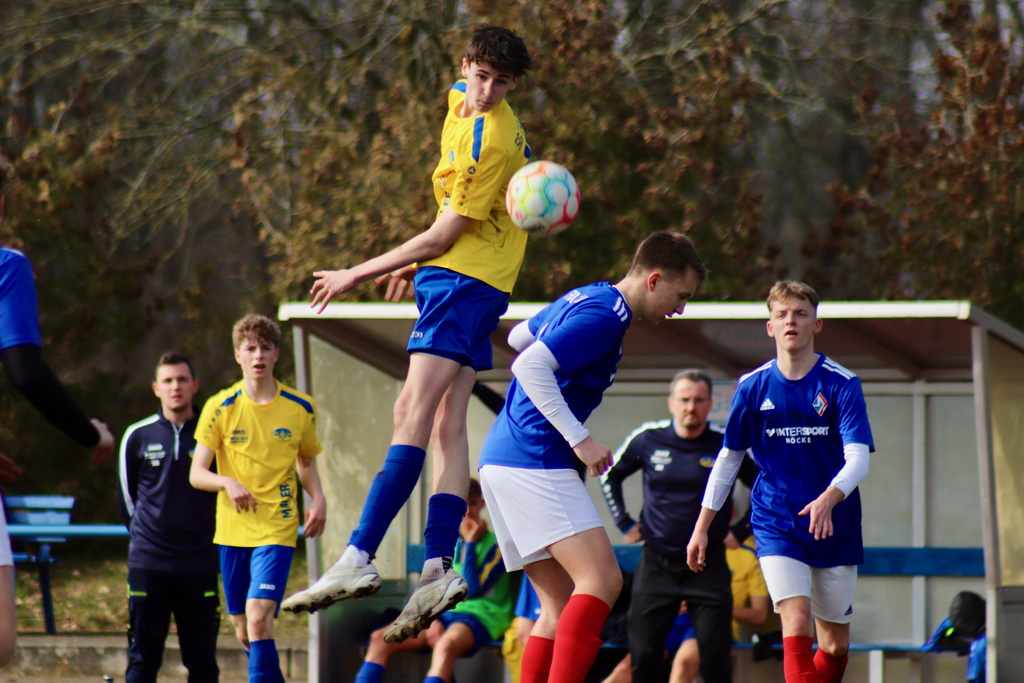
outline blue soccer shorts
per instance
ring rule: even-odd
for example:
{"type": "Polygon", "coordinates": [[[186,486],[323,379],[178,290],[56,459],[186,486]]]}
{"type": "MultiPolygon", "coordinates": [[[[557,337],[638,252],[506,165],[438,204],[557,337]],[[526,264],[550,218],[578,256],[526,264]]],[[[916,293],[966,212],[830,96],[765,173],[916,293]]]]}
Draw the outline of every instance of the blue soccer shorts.
{"type": "Polygon", "coordinates": [[[443,624],[446,629],[450,628],[453,623],[462,623],[472,632],[474,640],[473,645],[469,651],[460,656],[463,658],[471,657],[490,642],[491,638],[489,633],[477,617],[471,614],[452,611],[448,611],[441,614],[437,619],[443,624]]]}
{"type": "Polygon", "coordinates": [[[422,352],[447,358],[478,371],[490,370],[493,366],[491,335],[497,328],[501,316],[508,308],[509,295],[477,279],[440,267],[429,266],[418,269],[414,280],[416,301],[419,311],[419,317],[411,334],[407,347],[408,352],[422,352]]]}
{"type": "Polygon", "coordinates": [[[244,614],[247,599],[269,599],[280,603],[283,598],[295,548],[286,546],[274,545],[255,547],[242,547],[219,545],[221,571],[227,610],[228,614],[244,614]]]}

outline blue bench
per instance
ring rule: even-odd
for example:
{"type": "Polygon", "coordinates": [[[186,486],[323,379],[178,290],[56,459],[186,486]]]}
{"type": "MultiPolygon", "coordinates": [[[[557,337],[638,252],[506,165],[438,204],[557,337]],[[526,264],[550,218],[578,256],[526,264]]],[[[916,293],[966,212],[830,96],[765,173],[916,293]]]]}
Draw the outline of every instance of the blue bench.
{"type": "MultiPolygon", "coordinates": [[[[924,576],[985,577],[983,548],[917,547],[865,547],[865,563],[858,568],[858,576],[924,576]]],[[[884,662],[887,657],[911,657],[918,658],[922,656],[920,646],[901,643],[852,643],[850,651],[867,653],[869,658],[869,683],[881,683],[884,679],[884,662]]],[[[612,545],[622,571],[634,572],[638,563],[642,546],[636,545],[612,545]]],[[[420,572],[425,556],[425,546],[421,544],[407,545],[406,572],[420,572]]],[[[738,650],[752,650],[752,643],[737,643],[733,647],[738,650]]],[[[620,644],[609,643],[604,647],[625,647],[620,644]]],[[[501,642],[492,642],[490,646],[501,647],[501,642]]]]}
{"type": "Polygon", "coordinates": [[[23,543],[29,543],[35,548],[35,552],[18,550],[12,554],[15,564],[29,564],[37,566],[46,633],[56,634],[50,575],[50,566],[58,560],[52,553],[53,544],[65,542],[67,536],[58,530],[68,526],[75,499],[70,496],[40,495],[12,495],[3,497],[9,531],[12,537],[23,543]],[[19,534],[18,530],[28,527],[33,531],[19,534]]]}

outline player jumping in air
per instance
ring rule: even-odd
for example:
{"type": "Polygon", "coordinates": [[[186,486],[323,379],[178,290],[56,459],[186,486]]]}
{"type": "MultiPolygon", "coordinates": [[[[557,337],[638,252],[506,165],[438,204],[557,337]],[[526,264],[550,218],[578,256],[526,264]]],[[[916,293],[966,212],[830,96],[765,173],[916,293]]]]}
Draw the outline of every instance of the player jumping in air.
{"type": "Polygon", "coordinates": [[[442,130],[441,157],[432,178],[439,211],[431,227],[393,250],[347,270],[314,272],[313,305],[323,308],[334,297],[371,278],[392,274],[387,299],[401,298],[415,265],[415,293],[420,315],[407,346],[411,358],[406,380],[394,407],[394,433],[383,466],[372,483],[359,522],[339,560],[315,584],[285,600],[283,608],[291,612],[314,611],[339,600],[371,594],[380,587],[380,579],[371,562],[386,531],[419,480],[432,430],[436,435],[433,451],[434,492],[429,500],[425,533],[426,557],[419,584],[406,607],[385,635],[387,642],[399,642],[420,632],[438,615],[466,597],[467,583],[450,567],[461,521],[465,513],[469,472],[466,415],[477,372],[492,368],[491,335],[505,310],[525,252],[526,234],[513,225],[503,203],[508,180],[531,156],[522,128],[505,99],[532,63],[525,44],[512,30],[485,24],[473,31],[461,69],[463,78],[449,91],[449,110],[442,130]]]}

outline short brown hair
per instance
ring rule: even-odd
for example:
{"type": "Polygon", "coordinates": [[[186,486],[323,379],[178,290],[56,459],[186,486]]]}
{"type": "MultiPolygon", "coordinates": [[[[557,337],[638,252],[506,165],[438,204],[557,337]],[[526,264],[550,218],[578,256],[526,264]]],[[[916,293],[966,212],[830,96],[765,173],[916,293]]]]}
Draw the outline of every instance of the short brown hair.
{"type": "Polygon", "coordinates": [[[482,489],[481,485],[477,479],[471,477],[469,480],[467,499],[474,496],[481,498],[483,498],[482,489]]]}
{"type": "Polygon", "coordinates": [[[469,40],[465,58],[469,63],[486,64],[503,73],[516,77],[521,76],[534,65],[524,41],[512,30],[504,27],[488,24],[480,24],[474,30],[469,40]]]}
{"type": "Polygon", "coordinates": [[[670,383],[670,397],[674,389],[675,385],[682,380],[687,380],[693,382],[702,382],[707,386],[709,393],[709,397],[713,392],[713,382],[709,375],[703,371],[696,369],[685,369],[676,373],[670,383]]]}
{"type": "Polygon", "coordinates": [[[244,342],[251,340],[269,344],[275,348],[281,348],[281,330],[277,323],[266,316],[254,314],[249,314],[235,323],[232,330],[233,347],[238,350],[244,342]]]}
{"type": "Polygon", "coordinates": [[[777,281],[772,287],[768,295],[766,303],[769,311],[771,311],[773,303],[784,301],[790,298],[795,298],[808,301],[816,312],[820,300],[818,295],[814,289],[805,283],[786,280],[788,281],[777,281]]]}
{"type": "Polygon", "coordinates": [[[707,270],[690,239],[683,234],[666,231],[662,231],[649,236],[640,244],[634,256],[629,272],[642,271],[649,272],[657,270],[676,276],[684,276],[688,270],[692,270],[698,277],[698,284],[704,283],[707,278],[707,270]]]}
{"type": "Polygon", "coordinates": [[[194,366],[188,356],[178,352],[166,352],[160,358],[156,366],[157,371],[162,366],[166,366],[184,364],[188,366],[191,377],[194,381],[197,377],[194,366]]]}

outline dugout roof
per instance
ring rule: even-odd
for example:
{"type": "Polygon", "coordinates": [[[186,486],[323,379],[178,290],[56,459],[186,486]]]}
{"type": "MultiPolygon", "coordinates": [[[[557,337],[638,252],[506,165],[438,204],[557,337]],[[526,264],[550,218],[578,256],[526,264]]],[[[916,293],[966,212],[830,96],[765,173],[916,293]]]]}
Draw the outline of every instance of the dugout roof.
{"type": "MultiPolygon", "coordinates": [[[[981,327],[1019,348],[1024,350],[1024,334],[963,300],[928,302],[849,302],[821,303],[818,313],[825,323],[814,347],[858,374],[864,381],[971,380],[973,327],[981,327]]],[[[614,391],[641,390],[639,385],[666,380],[681,367],[695,366],[711,368],[717,379],[733,379],[775,356],[774,341],[764,332],[767,313],[764,303],[690,303],[682,316],[656,326],[637,321],[628,331],[614,391]]],[[[407,364],[405,345],[417,314],[415,304],[333,303],[319,316],[307,303],[282,303],[278,318],[293,322],[360,359],[396,377],[404,377],[407,364]]],[[[514,353],[505,340],[511,327],[539,311],[543,304],[513,303],[493,336],[495,369],[480,376],[488,384],[508,382],[514,353]]]]}

